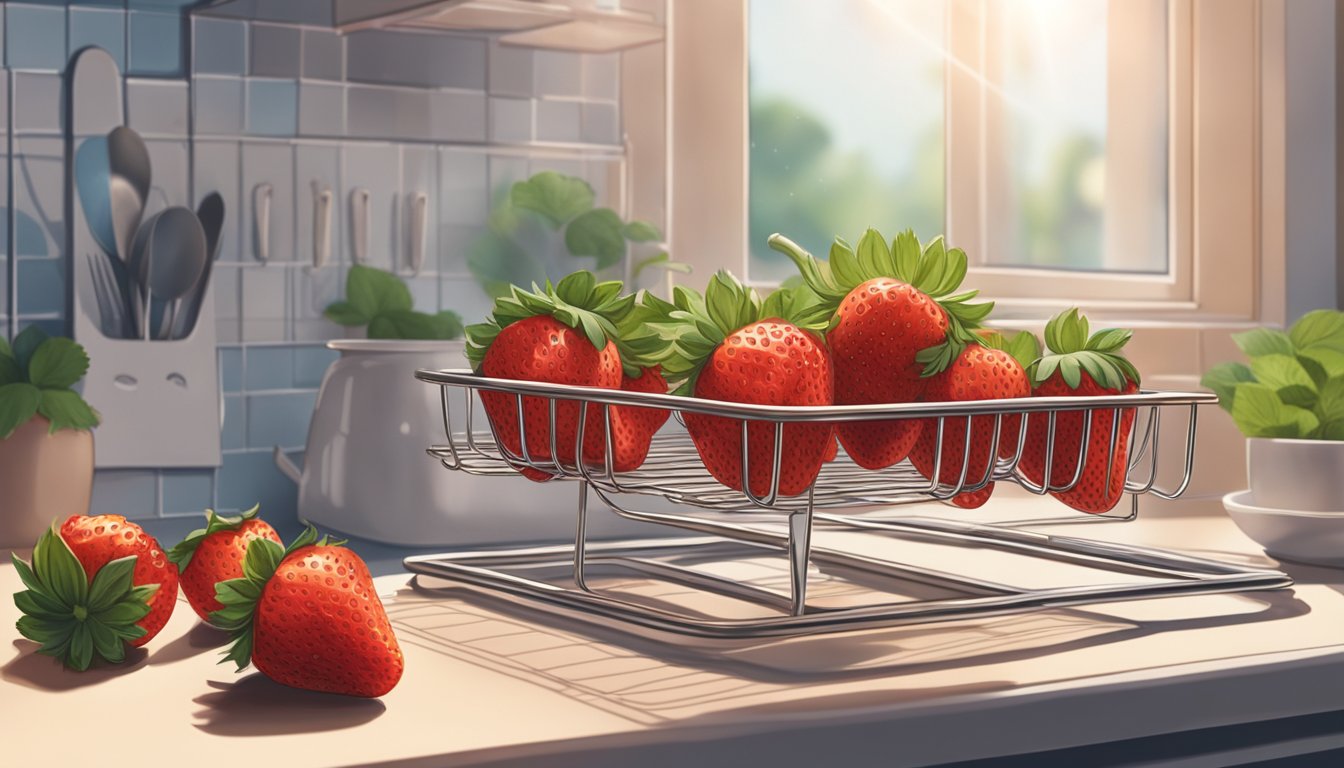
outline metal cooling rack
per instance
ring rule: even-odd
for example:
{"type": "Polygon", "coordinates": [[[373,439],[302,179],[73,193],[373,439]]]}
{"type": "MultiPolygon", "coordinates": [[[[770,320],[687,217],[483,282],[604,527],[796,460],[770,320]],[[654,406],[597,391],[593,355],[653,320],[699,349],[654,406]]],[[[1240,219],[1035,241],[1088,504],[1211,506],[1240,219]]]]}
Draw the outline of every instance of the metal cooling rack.
{"type": "Polygon", "coordinates": [[[574,546],[408,557],[405,567],[544,608],[667,638],[740,639],[843,631],[903,623],[948,620],[1042,608],[1172,595],[1278,588],[1292,584],[1281,572],[1234,565],[1159,550],[1023,531],[1029,524],[1135,519],[1140,495],[1175,498],[1188,487],[1193,468],[1198,407],[1217,400],[1205,393],[1143,391],[1134,395],[816,407],[766,406],[482,377],[465,370],[419,370],[416,377],[441,389],[445,443],[427,451],[449,469],[480,475],[511,475],[526,467],[578,484],[574,546]],[[1080,481],[1098,414],[1111,411],[1107,463],[1125,437],[1131,446],[1124,488],[1131,498],[1127,507],[1108,514],[984,523],[901,514],[899,505],[945,499],[998,482],[1011,482],[1039,495],[1070,490],[1080,481]],[[786,423],[921,419],[937,438],[933,478],[957,475],[955,484],[925,479],[906,462],[884,470],[865,470],[840,453],[803,495],[788,497],[778,493],[786,423]],[[708,474],[686,432],[676,427],[688,412],[730,418],[742,424],[742,477],[751,477],[746,440],[748,421],[774,425],[772,462],[767,493],[727,488],[708,474]],[[948,572],[926,563],[900,563],[898,544],[959,550],[975,548],[1068,564],[1089,574],[1070,583],[1019,587],[1002,580],[948,572]],[[676,417],[654,439],[645,463],[633,472],[612,471],[611,408],[621,406],[663,407],[676,417]],[[1082,431],[1073,476],[1032,482],[1019,471],[1030,420],[1046,420],[1045,467],[1051,466],[1057,445],[1056,426],[1062,413],[1082,413],[1082,431]],[[589,543],[587,531],[589,490],[612,512],[628,519],[683,529],[712,537],[663,542],[589,543]],[[715,600],[723,615],[640,600],[603,586],[592,574],[612,571],[690,587],[715,600]],[[557,406],[567,401],[578,405],[578,428],[572,455],[582,456],[588,415],[596,409],[607,436],[604,460],[567,462],[557,459],[557,406]],[[962,452],[958,472],[942,472],[944,437],[960,430],[967,445],[972,429],[983,430],[992,418],[992,466],[972,468],[969,448],[962,452]],[[511,395],[522,435],[515,451],[495,440],[479,399],[482,391],[511,395]],[[871,601],[835,607],[808,601],[811,570],[869,589],[871,601]],[[878,557],[835,546],[812,546],[813,527],[846,533],[861,532],[890,539],[897,557],[878,557]],[[726,573],[725,566],[764,555],[786,555],[787,584],[757,584],[726,573]],[[1160,454],[1163,412],[1184,415],[1183,447],[1176,452],[1179,470],[1170,485],[1158,485],[1166,464],[1160,454]],[[540,398],[548,415],[547,433],[528,435],[523,398],[540,398]],[[636,510],[631,499],[657,495],[677,506],[678,512],[636,510]],[[936,594],[915,599],[894,599],[910,582],[933,586],[936,594]],[[1135,414],[1130,435],[1120,435],[1121,415],[1135,414]],[[1015,429],[1004,425],[1014,415],[1021,416],[1015,429]],[[463,427],[454,429],[454,410],[463,427]]]}

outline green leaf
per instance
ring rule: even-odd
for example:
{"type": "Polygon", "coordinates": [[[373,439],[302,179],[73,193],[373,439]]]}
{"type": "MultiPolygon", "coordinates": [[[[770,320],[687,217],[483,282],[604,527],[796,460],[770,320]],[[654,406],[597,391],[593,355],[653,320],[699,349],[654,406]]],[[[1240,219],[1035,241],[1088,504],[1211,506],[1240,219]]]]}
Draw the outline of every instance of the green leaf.
{"type": "Polygon", "coordinates": [[[253,582],[263,584],[270,579],[285,555],[285,549],[279,544],[268,539],[259,539],[249,542],[244,558],[243,569],[244,577],[253,582]]]}
{"type": "Polygon", "coordinates": [[[1218,395],[1221,407],[1230,412],[1233,403],[1236,387],[1240,383],[1256,381],[1249,367],[1243,364],[1234,362],[1227,362],[1215,366],[1205,373],[1201,380],[1201,385],[1218,395]]]}
{"type": "Polygon", "coordinates": [[[375,318],[381,314],[394,311],[412,309],[413,301],[408,289],[402,280],[395,275],[379,269],[362,265],[356,265],[351,267],[347,277],[346,299],[360,314],[370,318],[375,318]]]}
{"type": "Polygon", "coordinates": [[[594,193],[592,188],[585,180],[551,171],[544,171],[533,176],[526,181],[514,183],[510,191],[510,201],[515,208],[532,211],[541,215],[555,229],[591,209],[594,204],[594,193]]]}
{"type": "Polygon", "coordinates": [[[1294,355],[1293,343],[1288,335],[1279,330],[1267,328],[1257,328],[1249,331],[1231,335],[1234,341],[1247,356],[1252,358],[1271,354],[1294,355]]]}
{"type": "MultiPolygon", "coordinates": [[[[12,356],[6,355],[0,355],[0,387],[14,383],[22,383],[24,380],[23,372],[19,367],[18,362],[12,356]]],[[[0,340],[3,340],[3,336],[0,336],[0,340]]]]}
{"type": "Polygon", "coordinates": [[[462,337],[464,332],[462,317],[452,310],[443,310],[434,315],[436,327],[436,338],[446,340],[456,339],[462,337]]]}
{"type": "Polygon", "coordinates": [[[41,391],[30,384],[20,382],[0,386],[0,440],[7,438],[20,426],[32,418],[37,411],[41,398],[41,391]]]}
{"type": "Polygon", "coordinates": [[[857,245],[856,254],[861,268],[866,274],[873,275],[889,274],[895,267],[891,252],[883,235],[875,229],[869,228],[861,236],[857,245]]]}
{"type": "Polygon", "coordinates": [[[15,605],[22,613],[46,621],[61,621],[71,616],[71,608],[40,592],[29,589],[18,592],[13,595],[15,605]]]}
{"type": "Polygon", "coordinates": [[[1232,406],[1232,416],[1241,431],[1248,437],[1273,437],[1304,438],[1317,429],[1319,422],[1315,415],[1310,411],[1283,403],[1274,389],[1264,384],[1252,382],[1237,384],[1232,406]]]}
{"type": "Polygon", "coordinates": [[[27,371],[32,357],[38,348],[49,338],[47,333],[38,325],[29,325],[14,338],[12,350],[15,359],[21,371],[27,371]]]}
{"type": "Polygon", "coordinates": [[[14,352],[7,339],[4,335],[0,335],[0,358],[13,358],[14,352]]]}
{"type": "Polygon", "coordinates": [[[35,546],[32,561],[33,570],[40,582],[46,586],[52,596],[70,606],[87,604],[88,582],[86,571],[65,542],[52,528],[42,534],[35,546]]]}
{"type": "MultiPolygon", "coordinates": [[[[1344,376],[1344,352],[1321,346],[1316,346],[1311,348],[1299,351],[1297,355],[1300,363],[1303,358],[1311,360],[1319,367],[1325,378],[1333,378],[1339,376],[1344,376]]],[[[1309,364],[1304,363],[1304,368],[1309,364]]]]}
{"type": "Polygon", "coordinates": [[[1315,412],[1322,423],[1344,421],[1344,376],[1329,379],[1324,385],[1320,387],[1319,394],[1315,407],[1315,412]]]}
{"type": "Polygon", "coordinates": [[[433,316],[420,312],[408,310],[401,310],[382,313],[376,316],[368,325],[368,339],[409,339],[422,340],[438,338],[438,326],[433,316]]]}
{"type": "Polygon", "coordinates": [[[488,231],[473,240],[468,248],[467,259],[468,268],[477,281],[491,298],[507,297],[513,285],[527,285],[546,280],[546,270],[534,254],[525,250],[511,239],[493,231],[488,231]]]}
{"type": "Polygon", "coordinates": [[[1316,398],[1316,385],[1307,370],[1292,356],[1277,354],[1270,354],[1252,359],[1250,370],[1256,380],[1276,390],[1284,403],[1309,409],[1314,406],[1316,398]]]}
{"type": "Polygon", "coordinates": [[[48,338],[35,351],[28,366],[28,380],[35,386],[45,389],[63,389],[71,387],[83,377],[89,367],[89,358],[83,347],[70,338],[48,338]]]}
{"type": "Polygon", "coordinates": [[[88,592],[88,610],[92,613],[104,611],[123,599],[132,588],[132,578],[137,559],[136,555],[129,555],[104,564],[95,575],[88,592]]]}
{"type": "Polygon", "coordinates": [[[625,225],[623,232],[625,237],[629,240],[635,242],[649,242],[661,240],[662,236],[658,228],[649,223],[641,221],[632,221],[625,225]]]}
{"type": "Polygon", "coordinates": [[[98,656],[111,663],[122,663],[125,659],[125,653],[126,643],[117,633],[94,618],[86,622],[95,652],[98,656]]]}
{"type": "Polygon", "coordinates": [[[1033,332],[1023,330],[1006,339],[1005,350],[1016,359],[1025,370],[1041,356],[1041,348],[1040,341],[1033,332]]]}
{"type": "Polygon", "coordinates": [[[336,301],[329,305],[324,312],[325,317],[338,325],[345,326],[358,327],[366,325],[373,319],[359,310],[354,304],[348,301],[336,301]]]}
{"type": "Polygon", "coordinates": [[[564,239],[567,248],[573,256],[592,256],[597,258],[596,269],[603,269],[619,263],[626,253],[627,244],[622,230],[623,225],[618,215],[609,208],[598,208],[583,213],[572,220],[565,229],[564,239]]]}
{"type": "Polygon", "coordinates": [[[62,429],[86,430],[91,429],[100,423],[100,418],[97,412],[88,405],[80,395],[72,390],[43,389],[40,393],[40,399],[37,412],[50,421],[50,434],[62,429]]]}
{"type": "Polygon", "coordinates": [[[1289,337],[1294,347],[1299,350],[1321,347],[1337,351],[1344,352],[1344,313],[1329,309],[1320,309],[1305,313],[1289,330],[1289,337]]]}

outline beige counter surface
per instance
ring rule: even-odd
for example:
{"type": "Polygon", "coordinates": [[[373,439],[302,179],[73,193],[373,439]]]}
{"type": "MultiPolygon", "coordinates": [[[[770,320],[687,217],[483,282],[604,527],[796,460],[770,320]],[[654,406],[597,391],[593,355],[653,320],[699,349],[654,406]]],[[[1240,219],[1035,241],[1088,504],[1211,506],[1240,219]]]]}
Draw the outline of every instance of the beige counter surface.
{"type": "MultiPolygon", "coordinates": [[[[18,615],[11,599],[0,600],[0,626],[8,637],[0,657],[0,763],[8,765],[128,765],[154,751],[150,764],[172,761],[192,765],[451,765],[527,759],[538,765],[621,764],[638,748],[651,765],[695,759],[706,764],[740,761],[726,750],[750,749],[781,764],[812,762],[824,756],[884,756],[886,764],[924,764],[1092,744],[1157,734],[1344,709],[1344,571],[1288,565],[1298,584],[1289,590],[1118,603],[711,651],[667,647],[539,618],[487,602],[412,590],[401,575],[378,580],[406,656],[406,674],[396,689],[379,701],[356,700],[286,689],[249,670],[239,675],[216,663],[222,634],[200,624],[183,601],[164,631],[123,666],[73,674],[41,655],[12,628],[18,615]]],[[[1123,524],[1070,527],[1068,534],[1174,548],[1233,562],[1275,565],[1208,503],[1183,506],[1197,515],[1166,513],[1123,524]]],[[[0,593],[22,589],[8,557],[0,568],[0,593]]]]}

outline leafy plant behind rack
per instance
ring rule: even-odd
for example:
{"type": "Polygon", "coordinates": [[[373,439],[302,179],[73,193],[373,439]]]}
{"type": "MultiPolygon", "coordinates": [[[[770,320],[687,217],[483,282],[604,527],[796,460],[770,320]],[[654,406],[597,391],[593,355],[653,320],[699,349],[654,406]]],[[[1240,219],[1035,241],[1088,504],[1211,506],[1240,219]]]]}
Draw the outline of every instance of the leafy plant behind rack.
{"type": "Polygon", "coordinates": [[[39,326],[29,326],[10,343],[0,335],[0,441],[6,438],[35,415],[45,418],[50,422],[49,433],[64,429],[87,430],[98,425],[100,417],[72,387],[86,374],[90,360],[83,347],[69,338],[49,337],[39,326]]]}
{"type": "MultiPolygon", "coordinates": [[[[626,222],[611,208],[595,207],[595,190],[584,180],[548,170],[513,184],[494,201],[485,232],[470,245],[467,257],[468,268],[490,298],[507,297],[511,285],[542,285],[581,268],[600,273],[616,270],[628,256],[633,244],[657,244],[663,235],[653,224],[636,220],[626,222]],[[557,245],[563,245],[564,255],[557,256],[557,245]]],[[[689,265],[672,261],[667,251],[660,251],[633,264],[630,281],[637,285],[640,274],[649,269],[689,272],[689,265]]]]}
{"type": "Polygon", "coordinates": [[[463,325],[460,316],[449,310],[431,314],[413,310],[413,299],[405,283],[395,275],[372,267],[357,265],[351,268],[347,277],[345,299],[329,305],[323,313],[328,319],[340,325],[351,327],[366,327],[369,339],[444,340],[455,339],[463,335],[463,325]]]}
{"type": "Polygon", "coordinates": [[[1218,394],[1221,407],[1228,411],[1246,437],[1344,440],[1344,313],[1332,310],[1316,310],[1306,314],[1286,331],[1269,328],[1259,328],[1233,335],[1233,339],[1250,360],[1250,364],[1230,362],[1214,366],[1203,377],[1201,383],[1218,394]]]}

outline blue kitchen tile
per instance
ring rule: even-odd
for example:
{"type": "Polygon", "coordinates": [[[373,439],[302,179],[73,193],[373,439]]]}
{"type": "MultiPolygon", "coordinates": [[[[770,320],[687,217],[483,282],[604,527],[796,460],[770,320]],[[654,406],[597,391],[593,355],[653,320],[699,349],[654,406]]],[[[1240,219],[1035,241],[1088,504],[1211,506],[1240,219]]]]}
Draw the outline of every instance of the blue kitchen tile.
{"type": "Polygon", "coordinates": [[[274,267],[240,268],[242,286],[241,329],[243,341],[284,341],[287,334],[287,292],[286,269],[274,267]]]}
{"type": "Polygon", "coordinates": [[[224,395],[224,416],[221,431],[221,449],[226,451],[244,449],[246,445],[246,398],[241,395],[230,395],[224,395]]]}
{"type": "Polygon", "coordinates": [[[427,139],[431,137],[431,115],[430,110],[431,92],[415,89],[399,89],[363,86],[351,86],[347,92],[347,131],[350,136],[357,137],[396,139],[427,139]]]}
{"type": "Polygon", "coordinates": [[[499,97],[491,97],[489,101],[490,114],[490,141],[502,143],[531,141],[533,137],[533,101],[529,99],[518,99],[499,97]]]}
{"type": "Polygon", "coordinates": [[[132,10],[129,15],[129,56],[128,75],[181,75],[184,71],[184,19],[176,13],[163,13],[132,10]]]}
{"type": "Polygon", "coordinates": [[[126,0],[126,4],[129,8],[134,9],[158,11],[172,11],[182,9],[197,3],[200,0],[126,0]]]}
{"type": "Polygon", "coordinates": [[[490,195],[487,156],[479,151],[445,148],[440,148],[439,153],[439,185],[438,200],[440,224],[479,225],[487,219],[490,195]]]}
{"type": "MultiPolygon", "coordinates": [[[[212,192],[219,192],[223,199],[225,208],[225,221],[220,240],[218,262],[239,262],[241,222],[240,152],[238,143],[233,141],[213,141],[196,139],[192,141],[193,163],[193,201],[199,201],[212,192]]],[[[217,291],[217,305],[224,300],[217,291]]],[[[234,299],[235,309],[237,299],[235,294],[234,299]]]]}
{"type": "Polygon", "coordinates": [[[582,140],[589,143],[617,145],[621,143],[620,117],[617,105],[612,103],[592,102],[582,104],[582,140]]]}
{"type": "Polygon", "coordinates": [[[62,108],[62,76],[56,73],[16,72],[13,76],[13,100],[14,108],[12,124],[15,133],[26,133],[59,135],[63,131],[62,108]]]}
{"type": "Polygon", "coordinates": [[[578,142],[583,138],[581,129],[582,123],[580,102],[570,101],[538,100],[536,104],[536,138],[543,141],[578,142]]]}
{"type": "Polygon", "coordinates": [[[247,87],[248,106],[247,110],[248,132],[253,134],[275,136],[292,136],[296,134],[298,121],[298,92],[297,83],[293,81],[281,81],[249,80],[247,87]]]}
{"type": "Polygon", "coordinates": [[[337,84],[324,84],[305,82],[299,86],[299,133],[304,136],[339,137],[345,135],[345,86],[337,84]]]}
{"type": "Polygon", "coordinates": [[[582,64],[583,95],[591,99],[617,100],[620,96],[620,53],[610,53],[608,54],[588,54],[584,56],[582,64]]]}
{"type": "Polygon", "coordinates": [[[160,139],[150,138],[145,141],[153,173],[146,208],[147,215],[172,205],[189,205],[191,201],[189,185],[189,145],[185,139],[160,139]]]}
{"type": "Polygon", "coordinates": [[[161,508],[163,516],[178,515],[203,515],[205,510],[214,506],[214,487],[215,471],[208,469],[192,469],[186,470],[166,469],[162,471],[162,493],[161,508]]]}
{"type": "Polygon", "coordinates": [[[212,78],[196,78],[193,85],[194,111],[194,131],[199,134],[234,136],[243,132],[244,100],[244,80],[240,78],[212,78]]]}
{"type": "Polygon", "coordinates": [[[430,93],[430,137],[437,140],[448,141],[485,141],[487,133],[487,114],[486,98],[484,94],[443,91],[430,93]]]}
{"type": "Polygon", "coordinates": [[[21,313],[14,327],[16,335],[31,326],[39,327],[49,336],[70,336],[69,324],[63,319],[25,317],[21,313]]]}
{"type": "Polygon", "coordinates": [[[66,10],[61,7],[8,3],[5,7],[5,46],[6,66],[12,69],[32,69],[58,71],[63,70],[66,62],[66,10]]]}
{"type": "Polygon", "coordinates": [[[534,57],[534,82],[535,94],[539,96],[581,96],[583,91],[582,59],[579,53],[561,51],[537,50],[534,57]]]}
{"type": "Polygon", "coordinates": [[[65,283],[66,277],[64,260],[56,258],[44,259],[19,259],[17,263],[18,289],[18,313],[23,314],[58,314],[64,312],[66,306],[65,283]]]}
{"type": "Polygon", "coordinates": [[[534,88],[533,53],[532,49],[503,45],[493,41],[490,48],[489,71],[489,94],[522,97],[532,97],[534,88]]]}
{"type": "Polygon", "coordinates": [[[68,35],[67,46],[70,55],[88,46],[97,46],[107,51],[116,62],[120,70],[125,70],[125,30],[126,16],[124,11],[101,8],[89,8],[71,7],[68,12],[68,35]]]}
{"type": "Polygon", "coordinates": [[[241,317],[241,287],[240,270],[235,262],[229,263],[217,262],[212,271],[210,291],[214,294],[215,302],[216,343],[238,343],[242,341],[241,317]]]}
{"type": "Polygon", "coordinates": [[[240,392],[243,387],[243,349],[234,347],[223,347],[218,349],[218,364],[222,392],[240,392]]]}
{"type": "Polygon", "coordinates": [[[493,303],[490,297],[485,294],[480,285],[470,278],[446,278],[441,280],[440,289],[442,307],[458,313],[466,324],[482,322],[490,315],[493,303]]]}
{"type": "MultiPolygon", "coordinates": [[[[186,81],[138,79],[127,78],[125,82],[128,124],[143,136],[164,135],[186,137],[188,133],[189,89],[186,81]]],[[[159,166],[153,165],[154,177],[159,174],[159,166]]]]}
{"type": "Polygon", "coordinates": [[[250,41],[249,46],[250,64],[249,73],[256,76],[287,78],[297,78],[300,73],[300,59],[301,47],[300,30],[294,27],[263,24],[251,24],[250,29],[250,41]]]}
{"type": "Polygon", "coordinates": [[[327,370],[340,356],[339,352],[323,346],[302,346],[294,348],[294,385],[301,388],[316,387],[320,385],[327,370]]]}
{"type": "Polygon", "coordinates": [[[291,389],[294,385],[294,374],[293,351],[290,347],[251,347],[246,350],[246,389],[250,392],[275,389],[291,389]]]}
{"type": "Polygon", "coordinates": [[[297,489],[294,483],[282,475],[275,466],[271,451],[226,454],[216,479],[218,511],[238,512],[260,503],[262,516],[279,518],[296,513],[297,489]]]}
{"type": "Polygon", "coordinates": [[[255,20],[324,27],[330,27],[334,25],[333,7],[334,3],[330,0],[256,0],[254,7],[246,16],[255,20]]]}
{"type": "Polygon", "coordinates": [[[340,81],[344,79],[344,70],[345,38],[337,33],[324,30],[306,29],[303,31],[302,48],[302,76],[307,79],[314,79],[340,81]]]}
{"type": "Polygon", "coordinates": [[[156,518],[159,514],[158,501],[158,474],[151,470],[104,470],[95,473],[89,514],[119,514],[132,519],[156,518]]]}
{"type": "Polygon", "coordinates": [[[302,447],[306,442],[309,423],[316,400],[316,392],[249,395],[247,404],[248,418],[248,443],[251,448],[269,448],[276,445],[283,447],[302,447]]]}
{"type": "Polygon", "coordinates": [[[246,71],[247,59],[247,26],[244,22],[223,19],[197,18],[194,23],[193,73],[201,73],[243,75],[246,71]]]}
{"type": "Polygon", "coordinates": [[[64,200],[64,141],[59,138],[25,136],[12,139],[15,153],[11,168],[13,196],[10,203],[14,218],[16,256],[55,256],[62,250],[59,244],[64,238],[63,204],[64,200]]]}
{"type": "Polygon", "coordinates": [[[346,79],[353,82],[431,87],[449,87],[482,91],[486,90],[487,44],[483,39],[462,36],[385,30],[364,30],[347,35],[346,79]]]}
{"type": "MultiPolygon", "coordinates": [[[[412,297],[413,306],[415,310],[432,314],[439,310],[439,290],[437,277],[404,277],[403,278],[412,297]]],[[[425,269],[430,271],[434,268],[433,264],[426,263],[425,269]]]]}

